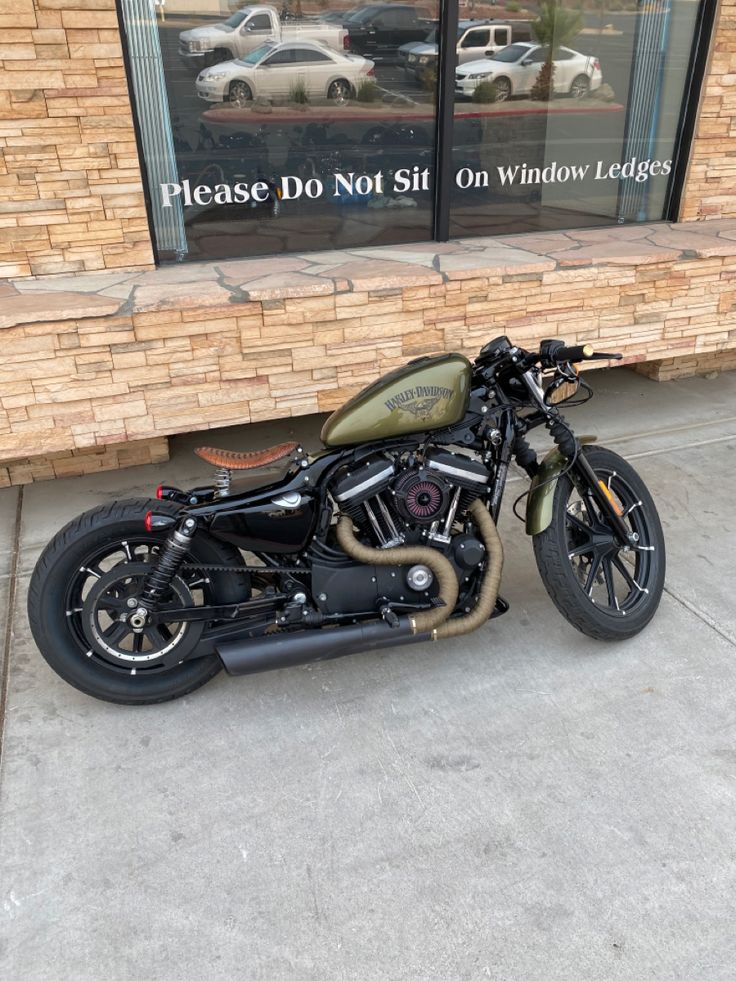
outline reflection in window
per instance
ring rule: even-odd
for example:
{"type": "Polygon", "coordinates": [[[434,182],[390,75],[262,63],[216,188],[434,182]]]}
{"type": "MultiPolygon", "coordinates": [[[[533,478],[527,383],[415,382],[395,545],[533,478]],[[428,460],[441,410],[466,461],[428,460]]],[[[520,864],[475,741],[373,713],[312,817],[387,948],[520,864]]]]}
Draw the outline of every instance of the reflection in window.
{"type": "Polygon", "coordinates": [[[539,34],[539,21],[530,21],[531,44],[516,36],[511,45],[485,59],[459,65],[456,74],[452,197],[450,231],[453,236],[533,231],[663,219],[666,201],[694,31],[697,5],[683,0],[650,0],[645,6],[617,15],[614,11],[578,13],[570,0],[551,9],[552,37],[539,34]],[[541,80],[552,65],[551,82],[545,93],[541,80]]]}
{"type": "MultiPolygon", "coordinates": [[[[302,4],[303,16],[281,19],[277,7],[246,6],[226,17],[210,12],[211,2],[192,12],[193,0],[167,0],[165,21],[156,22],[152,0],[127,0],[122,6],[158,250],[162,259],[261,255],[429,240],[433,223],[440,23],[438,2],[374,2],[343,11],[302,4]]],[[[650,0],[633,10],[633,0],[603,0],[590,12],[576,0],[544,0],[527,12],[493,8],[494,16],[460,19],[456,37],[453,167],[443,177],[451,186],[450,231],[453,236],[485,235],[661,219],[665,214],[675,135],[682,108],[698,6],[690,0],[650,0]]]]}

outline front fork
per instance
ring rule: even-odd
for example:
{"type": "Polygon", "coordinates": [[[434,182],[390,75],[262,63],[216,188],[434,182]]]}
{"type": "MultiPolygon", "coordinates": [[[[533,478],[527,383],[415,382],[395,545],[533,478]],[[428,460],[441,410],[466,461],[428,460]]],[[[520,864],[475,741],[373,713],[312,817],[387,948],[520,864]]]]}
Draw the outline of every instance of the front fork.
{"type": "Polygon", "coordinates": [[[604,482],[599,479],[583,451],[581,443],[587,440],[578,440],[559,412],[548,405],[544,397],[544,392],[531,371],[527,371],[522,376],[530,393],[546,418],[546,425],[558,449],[546,457],[541,466],[537,467],[536,456],[520,434],[515,441],[515,453],[517,460],[527,471],[532,478],[532,482],[527,509],[527,533],[535,535],[547,528],[552,519],[552,499],[559,475],[573,462],[571,467],[591,492],[622,546],[632,545],[632,535],[615,500],[604,482]],[[526,459],[521,459],[526,452],[526,459]]]}
{"type": "Polygon", "coordinates": [[[590,463],[582,451],[580,451],[575,461],[574,468],[590,489],[602,512],[607,518],[609,523],[622,546],[628,546],[632,544],[632,532],[623,519],[622,513],[604,482],[597,476],[590,463]]]}

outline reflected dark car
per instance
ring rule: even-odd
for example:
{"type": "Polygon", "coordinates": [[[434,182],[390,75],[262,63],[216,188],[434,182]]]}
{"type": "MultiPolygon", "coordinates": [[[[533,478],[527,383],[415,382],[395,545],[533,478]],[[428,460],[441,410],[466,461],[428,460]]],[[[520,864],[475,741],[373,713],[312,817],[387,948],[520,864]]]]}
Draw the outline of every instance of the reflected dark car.
{"type": "Polygon", "coordinates": [[[381,3],[366,6],[343,23],[347,30],[350,50],[374,60],[393,61],[398,60],[398,49],[406,43],[423,40],[435,22],[430,19],[426,8],[416,8],[410,5],[381,3]]]}
{"type": "Polygon", "coordinates": [[[338,25],[342,25],[353,16],[363,10],[363,7],[355,7],[348,10],[336,10],[324,12],[317,15],[315,19],[323,23],[328,23],[338,25]]]}

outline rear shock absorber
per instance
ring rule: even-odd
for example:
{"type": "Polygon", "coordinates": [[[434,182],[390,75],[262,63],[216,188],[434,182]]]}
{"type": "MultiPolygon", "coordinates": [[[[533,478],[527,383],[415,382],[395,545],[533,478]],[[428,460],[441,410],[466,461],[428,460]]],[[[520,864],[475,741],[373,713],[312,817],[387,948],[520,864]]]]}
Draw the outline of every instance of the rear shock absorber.
{"type": "Polygon", "coordinates": [[[161,549],[160,553],[154,566],[145,578],[138,605],[148,613],[152,612],[165,594],[178,571],[189,548],[193,537],[197,529],[197,522],[193,517],[187,517],[170,534],[161,549]]]}

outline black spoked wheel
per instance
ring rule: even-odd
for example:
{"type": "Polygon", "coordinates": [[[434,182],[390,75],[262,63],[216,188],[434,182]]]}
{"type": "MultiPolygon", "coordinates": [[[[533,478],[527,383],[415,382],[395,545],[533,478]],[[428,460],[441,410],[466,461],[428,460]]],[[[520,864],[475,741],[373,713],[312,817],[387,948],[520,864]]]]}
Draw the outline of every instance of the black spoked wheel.
{"type": "Polygon", "coordinates": [[[177,620],[176,611],[183,607],[238,602],[248,598],[250,586],[247,574],[236,570],[242,560],[238,551],[197,533],[184,563],[194,568],[182,568],[174,578],[159,607],[162,614],[155,623],[138,628],[133,618],[143,582],[164,540],[165,533],[146,533],[143,524],[147,509],[176,511],[176,507],[163,502],[125,501],[94,509],[75,519],[53,538],[36,564],[29,589],[28,610],[33,637],[46,661],[62,678],[80,690],[101,699],[128,704],[141,704],[165,701],[189,693],[213,677],[222,668],[218,656],[198,650],[206,622],[177,620]],[[197,565],[230,565],[234,572],[198,572],[197,565]]]}
{"type": "Polygon", "coordinates": [[[105,554],[87,561],[70,583],[67,615],[72,630],[89,645],[86,657],[96,658],[111,669],[130,673],[162,671],[174,667],[194,652],[203,632],[204,623],[176,621],[176,608],[203,605],[211,599],[211,590],[205,588],[205,577],[189,570],[175,577],[158,608],[167,615],[165,620],[139,628],[133,627],[132,622],[145,579],[158,550],[147,543],[125,541],[120,548],[105,549],[105,554]],[[126,555],[143,552],[139,560],[129,560],[126,555]],[[123,551],[127,558],[119,557],[123,551]]]}
{"type": "Polygon", "coordinates": [[[625,547],[618,541],[590,490],[568,474],[558,481],[554,497],[552,522],[544,532],[534,537],[534,548],[538,567],[548,593],[559,610],[581,632],[598,639],[621,639],[635,635],[651,620],[659,604],[664,584],[665,548],[661,526],[655,505],[644,483],[631,465],[608,449],[587,447],[584,452],[630,529],[631,543],[625,547]]]}

